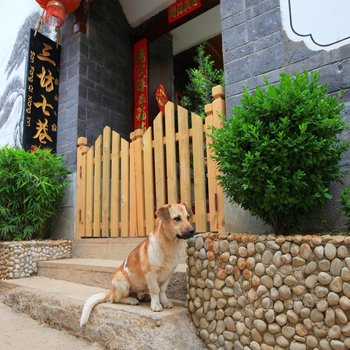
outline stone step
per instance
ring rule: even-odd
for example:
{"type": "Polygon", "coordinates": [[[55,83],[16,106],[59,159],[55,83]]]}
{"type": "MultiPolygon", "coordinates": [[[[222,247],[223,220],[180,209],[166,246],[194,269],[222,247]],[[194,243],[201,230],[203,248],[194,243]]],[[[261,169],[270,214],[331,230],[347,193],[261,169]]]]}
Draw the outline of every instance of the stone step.
{"type": "Polygon", "coordinates": [[[82,258],[103,259],[107,259],[124,260],[128,253],[141,242],[145,238],[135,237],[125,237],[121,238],[87,238],[75,240],[72,241],[72,250],[73,258],[82,258]]]}
{"type": "MultiPolygon", "coordinates": [[[[120,238],[87,238],[75,240],[72,241],[72,257],[75,258],[106,259],[124,260],[127,255],[143,240],[146,238],[142,237],[126,237],[120,238]]],[[[187,257],[186,250],[187,242],[183,240],[179,263],[185,263],[187,257]]]]}
{"type": "MultiPolygon", "coordinates": [[[[73,259],[64,259],[48,261],[42,261],[38,262],[38,276],[46,277],[78,283],[103,288],[109,288],[113,276],[117,268],[121,265],[122,261],[99,259],[71,258],[73,259]]],[[[186,264],[179,264],[176,269],[169,284],[167,293],[169,298],[181,300],[186,300],[186,264]]]]}
{"type": "Polygon", "coordinates": [[[174,301],[174,308],[157,313],[150,311],[149,302],[136,306],[106,303],[98,304],[93,310],[87,323],[81,328],[79,324],[82,308],[85,300],[93,294],[102,292],[103,289],[65,281],[38,276],[23,279],[0,281],[0,292],[4,303],[10,306],[17,311],[25,313],[40,322],[47,323],[53,328],[64,329],[77,336],[99,344],[109,349],[135,350],[139,349],[148,350],[154,349],[183,350],[205,350],[204,346],[198,337],[187,310],[182,302],[174,301]]]}

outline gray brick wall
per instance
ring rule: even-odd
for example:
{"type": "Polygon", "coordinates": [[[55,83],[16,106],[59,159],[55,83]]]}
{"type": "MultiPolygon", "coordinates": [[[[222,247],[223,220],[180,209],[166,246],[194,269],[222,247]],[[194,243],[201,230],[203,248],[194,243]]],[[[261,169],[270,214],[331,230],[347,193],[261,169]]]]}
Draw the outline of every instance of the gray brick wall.
{"type": "MultiPolygon", "coordinates": [[[[226,111],[228,116],[231,112],[233,106],[239,104],[244,85],[253,90],[258,85],[263,85],[265,76],[272,82],[277,82],[281,71],[290,73],[315,70],[319,71],[322,83],[328,84],[331,94],[345,88],[346,92],[343,99],[347,106],[343,114],[345,118],[349,119],[350,113],[350,44],[329,52],[323,51],[310,51],[303,42],[294,42],[288,39],[282,27],[279,4],[279,0],[267,0],[263,1],[253,0],[221,0],[221,17],[226,93],[226,111]]],[[[320,215],[315,213],[313,221],[305,223],[305,229],[323,229],[327,230],[336,229],[344,225],[344,219],[341,215],[339,205],[336,201],[332,201],[320,215]]],[[[241,210],[226,204],[227,218],[227,228],[239,231],[251,230],[257,232],[264,232],[267,228],[254,220],[247,220],[247,214],[241,210]]],[[[341,165],[348,171],[350,161],[349,151],[344,157],[341,165]]],[[[334,185],[333,190],[334,198],[338,197],[342,186],[334,185]]],[[[349,131],[342,135],[349,140],[349,131]]],[[[349,178],[345,178],[344,183],[349,184],[349,178]]]]}
{"type": "Polygon", "coordinates": [[[53,222],[51,231],[53,238],[67,238],[74,239],[75,222],[76,152],[76,142],[78,137],[83,136],[87,137],[89,145],[93,144],[96,139],[102,132],[104,126],[109,126],[128,140],[133,126],[133,113],[132,109],[133,101],[133,43],[132,32],[125,18],[118,1],[114,0],[97,0],[92,2],[88,24],[88,31],[86,35],[81,33],[73,34],[73,15],[67,16],[62,32],[63,36],[62,44],[58,123],[58,140],[57,149],[59,154],[63,154],[69,169],[72,173],[69,177],[70,182],[67,187],[66,194],[58,216],[53,222]]]}
{"type": "Polygon", "coordinates": [[[73,26],[73,16],[66,17],[66,22],[62,32],[63,38],[61,54],[60,84],[59,89],[58,125],[57,142],[57,154],[63,154],[70,171],[74,171],[76,160],[76,145],[78,121],[77,117],[78,115],[79,78],[79,56],[80,36],[71,34],[73,26]]]}
{"type": "Polygon", "coordinates": [[[128,140],[134,122],[132,109],[133,99],[132,73],[133,67],[133,44],[132,31],[127,22],[118,1],[112,0],[92,1],[88,24],[88,31],[86,35],[81,33],[73,34],[73,16],[68,16],[63,31],[61,66],[59,110],[58,123],[58,153],[63,154],[71,171],[75,171],[76,159],[76,138],[82,136],[87,137],[90,145],[94,142],[105,126],[109,126],[128,140]]]}
{"type": "Polygon", "coordinates": [[[82,36],[80,50],[80,74],[81,78],[79,92],[78,135],[87,137],[91,144],[102,131],[104,126],[108,125],[114,130],[121,134],[124,138],[128,139],[133,125],[133,112],[132,108],[133,100],[133,43],[132,32],[123,13],[118,1],[112,0],[92,1],[89,22],[89,31],[87,36],[82,36]]]}
{"type": "MultiPolygon", "coordinates": [[[[323,51],[310,51],[303,42],[294,42],[289,40],[282,27],[279,4],[279,0],[254,1],[250,0],[243,1],[221,0],[221,7],[223,48],[225,75],[227,106],[227,112],[230,112],[233,106],[239,103],[244,84],[252,89],[258,85],[262,85],[264,77],[268,77],[271,82],[278,81],[280,71],[292,73],[307,70],[319,70],[321,81],[328,84],[332,93],[341,89],[348,89],[350,84],[350,45],[329,52],[323,51]]],[[[346,94],[345,101],[350,101],[350,94],[346,94]]]]}

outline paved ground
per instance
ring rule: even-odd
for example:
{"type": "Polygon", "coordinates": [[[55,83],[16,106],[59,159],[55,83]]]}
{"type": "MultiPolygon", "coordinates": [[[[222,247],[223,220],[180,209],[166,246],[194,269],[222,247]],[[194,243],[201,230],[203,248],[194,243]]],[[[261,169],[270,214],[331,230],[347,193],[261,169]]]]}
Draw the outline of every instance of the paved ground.
{"type": "Polygon", "coordinates": [[[65,332],[56,330],[49,327],[47,325],[41,324],[25,315],[17,313],[14,310],[0,302],[0,346],[1,350],[56,350],[68,350],[72,349],[77,350],[99,350],[103,349],[96,344],[91,344],[81,339],[75,337],[65,332]]]}

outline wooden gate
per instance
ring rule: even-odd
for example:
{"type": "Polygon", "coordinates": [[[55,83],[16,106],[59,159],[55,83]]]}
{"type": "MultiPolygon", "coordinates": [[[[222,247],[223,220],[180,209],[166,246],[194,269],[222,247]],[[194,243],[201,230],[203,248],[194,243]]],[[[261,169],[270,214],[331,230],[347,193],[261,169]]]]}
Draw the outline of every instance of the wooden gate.
{"type": "Polygon", "coordinates": [[[222,189],[218,184],[216,178],[218,171],[215,163],[210,155],[210,126],[220,126],[221,122],[219,116],[225,114],[225,104],[222,86],[215,86],[213,90],[213,102],[205,107],[206,119],[192,113],[190,117],[187,110],[170,102],[165,106],[165,117],[160,113],[153,122],[153,131],[151,126],[146,131],[137,130],[130,135],[131,143],[125,140],[107,126],[91,147],[87,147],[87,139],[83,137],[78,138],[77,165],[77,198],[76,202],[77,236],[81,238],[94,237],[131,237],[148,235],[153,230],[155,221],[154,211],[166,203],[176,203],[180,201],[192,207],[194,212],[194,224],[197,232],[224,230],[224,201],[222,189]]]}

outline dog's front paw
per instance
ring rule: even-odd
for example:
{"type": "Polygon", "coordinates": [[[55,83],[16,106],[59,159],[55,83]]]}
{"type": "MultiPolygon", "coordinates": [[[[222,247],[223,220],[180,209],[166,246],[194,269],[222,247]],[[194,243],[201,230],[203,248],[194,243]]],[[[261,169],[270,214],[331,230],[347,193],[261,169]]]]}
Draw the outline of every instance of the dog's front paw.
{"type": "Polygon", "coordinates": [[[138,305],[140,304],[139,300],[133,297],[129,297],[130,305],[138,305]]]}
{"type": "Polygon", "coordinates": [[[169,300],[163,300],[165,301],[161,301],[161,303],[163,307],[163,308],[168,309],[173,307],[173,303],[169,300]]]}
{"type": "Polygon", "coordinates": [[[162,305],[158,302],[159,303],[151,303],[151,310],[154,312],[159,312],[163,310],[163,309],[162,305]]]}

